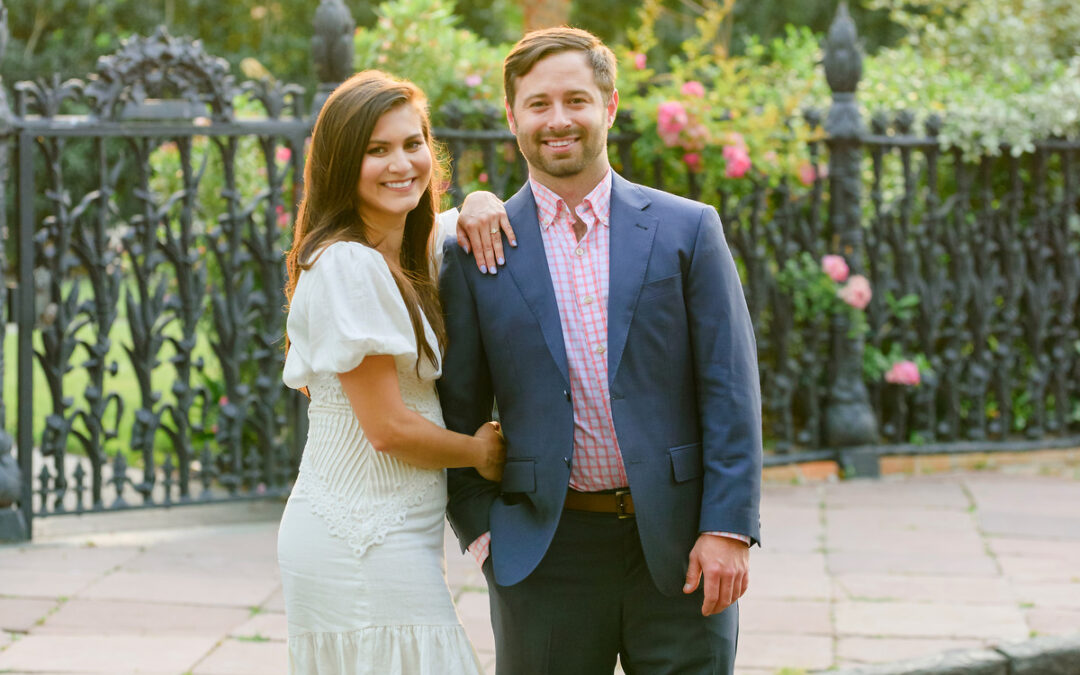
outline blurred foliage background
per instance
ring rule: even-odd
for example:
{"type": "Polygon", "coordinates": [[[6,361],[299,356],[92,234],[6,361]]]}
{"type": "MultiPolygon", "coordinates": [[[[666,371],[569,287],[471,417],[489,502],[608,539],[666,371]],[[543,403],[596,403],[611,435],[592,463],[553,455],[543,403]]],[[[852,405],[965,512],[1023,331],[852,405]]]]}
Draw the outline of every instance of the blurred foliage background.
{"type": "MultiPolygon", "coordinates": [[[[149,35],[158,24],[167,26],[173,35],[199,36],[209,53],[224,57],[236,67],[246,57],[256,58],[278,78],[313,88],[315,81],[308,57],[315,0],[7,0],[11,37],[2,72],[9,81],[30,79],[54,72],[64,77],[80,77],[92,71],[99,56],[115,51],[120,39],[135,34],[149,35]]],[[[807,26],[817,34],[825,31],[835,12],[835,1],[739,0],[728,27],[733,48],[741,49],[750,35],[765,41],[785,35],[785,25],[807,26]]],[[[516,41],[522,30],[522,8],[529,0],[457,0],[453,11],[472,33],[492,44],[516,41]]],[[[571,23],[588,29],[614,44],[620,43],[641,22],[638,13],[641,3],[622,0],[575,0],[567,3],[571,23]]],[[[659,44],[670,55],[677,52],[682,41],[694,31],[694,22],[705,9],[693,0],[665,0],[666,13],[657,27],[659,44]]],[[[906,30],[882,9],[851,8],[869,51],[897,42],[906,30]]],[[[344,0],[360,27],[375,28],[377,3],[367,0],[344,0]]]]}

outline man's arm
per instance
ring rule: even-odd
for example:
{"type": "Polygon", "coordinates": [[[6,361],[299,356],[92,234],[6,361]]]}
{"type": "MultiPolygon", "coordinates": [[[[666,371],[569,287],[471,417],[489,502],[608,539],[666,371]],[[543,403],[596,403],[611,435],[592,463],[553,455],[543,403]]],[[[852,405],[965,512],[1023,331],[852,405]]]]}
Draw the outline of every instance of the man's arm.
{"type": "Polygon", "coordinates": [[[699,529],[702,534],[691,553],[685,592],[696,590],[699,576],[704,575],[705,589],[704,615],[719,612],[740,597],[748,584],[748,549],[745,543],[729,538],[712,536],[709,532],[724,532],[744,535],[754,542],[759,540],[759,510],[762,450],[760,396],[755,337],[734,261],[724,239],[719,217],[711,206],[702,212],[687,279],[685,296],[697,385],[697,400],[702,431],[704,477],[699,529]]]}
{"type": "MultiPolygon", "coordinates": [[[[446,321],[447,343],[442,376],[438,383],[440,399],[447,428],[455,431],[477,427],[490,419],[493,405],[493,391],[480,333],[480,326],[474,301],[462,264],[462,256],[448,243],[445,250],[440,278],[440,292],[446,321]],[[473,420],[480,420],[474,427],[473,420]]],[[[489,530],[489,508],[498,493],[498,484],[484,479],[473,469],[448,469],[448,517],[463,549],[489,530]]]]}

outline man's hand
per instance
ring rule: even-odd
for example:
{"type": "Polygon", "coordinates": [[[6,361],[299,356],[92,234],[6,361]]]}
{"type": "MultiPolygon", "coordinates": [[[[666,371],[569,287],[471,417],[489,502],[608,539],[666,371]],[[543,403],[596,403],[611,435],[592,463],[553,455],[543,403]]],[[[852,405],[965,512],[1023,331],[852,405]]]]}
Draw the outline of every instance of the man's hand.
{"type": "Polygon", "coordinates": [[[467,195],[460,209],[457,224],[457,242],[468,253],[472,253],[481,272],[485,273],[496,274],[497,266],[505,263],[501,232],[505,233],[511,245],[516,247],[516,238],[507,216],[503,202],[491,192],[477,191],[467,195]]]}
{"type": "Polygon", "coordinates": [[[721,612],[741,597],[746,591],[749,581],[749,547],[739,540],[710,534],[700,534],[689,556],[689,565],[683,592],[689,595],[697,589],[700,579],[704,574],[704,600],[701,613],[706,616],[721,612]]]}

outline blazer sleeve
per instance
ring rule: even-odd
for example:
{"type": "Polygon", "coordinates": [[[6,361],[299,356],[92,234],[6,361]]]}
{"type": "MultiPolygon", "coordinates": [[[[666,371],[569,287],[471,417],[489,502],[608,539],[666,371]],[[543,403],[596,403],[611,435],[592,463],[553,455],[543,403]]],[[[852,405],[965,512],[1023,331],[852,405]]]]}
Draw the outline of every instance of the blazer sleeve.
{"type": "MultiPolygon", "coordinates": [[[[461,259],[464,254],[451,239],[445,245],[440,280],[440,293],[446,322],[447,344],[442,376],[437,384],[445,422],[448,429],[461,433],[471,434],[492,418],[493,390],[482,341],[476,307],[461,259]]],[[[448,469],[448,517],[463,551],[476,539],[489,530],[490,508],[499,491],[498,484],[485,479],[473,468],[448,469]]]]}
{"type": "Polygon", "coordinates": [[[755,336],[735,263],[725,240],[719,216],[713,207],[707,206],[702,211],[689,267],[685,296],[695,371],[697,375],[697,402],[702,434],[704,475],[699,531],[720,531],[744,534],[760,544],[759,506],[762,463],[762,428],[759,378],[755,336]]]}

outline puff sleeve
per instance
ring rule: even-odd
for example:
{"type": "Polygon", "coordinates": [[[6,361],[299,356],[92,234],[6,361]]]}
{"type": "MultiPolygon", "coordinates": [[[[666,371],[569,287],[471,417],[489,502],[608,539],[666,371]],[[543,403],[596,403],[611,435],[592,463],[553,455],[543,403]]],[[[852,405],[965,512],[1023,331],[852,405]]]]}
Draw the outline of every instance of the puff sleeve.
{"type": "Polygon", "coordinates": [[[309,386],[314,375],[350,372],[369,355],[388,355],[407,358],[409,363],[415,363],[417,356],[416,342],[407,309],[386,263],[376,250],[355,242],[336,242],[323,249],[310,269],[301,273],[288,312],[287,331],[291,345],[286,358],[283,375],[284,384],[293,388],[309,386]]]}

